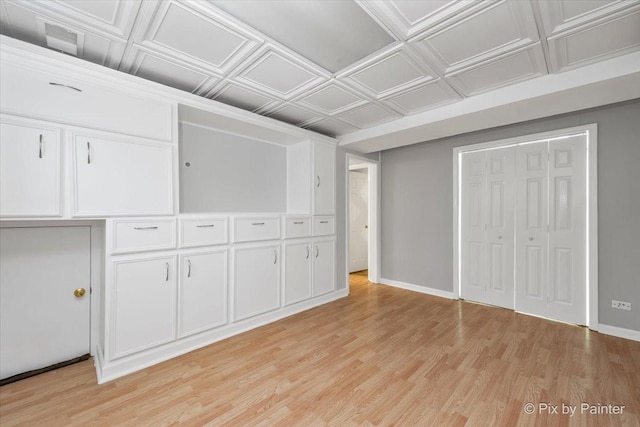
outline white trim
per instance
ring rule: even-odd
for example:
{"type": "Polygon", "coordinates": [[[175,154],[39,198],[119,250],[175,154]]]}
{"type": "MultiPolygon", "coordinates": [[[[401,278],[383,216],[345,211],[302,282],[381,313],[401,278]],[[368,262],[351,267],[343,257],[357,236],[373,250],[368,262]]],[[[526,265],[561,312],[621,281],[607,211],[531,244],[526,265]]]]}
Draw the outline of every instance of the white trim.
{"type": "Polygon", "coordinates": [[[608,335],[640,342],[640,331],[602,324],[599,324],[598,332],[608,335]]]}
{"type": "Polygon", "coordinates": [[[454,286],[453,296],[460,298],[460,235],[459,231],[460,225],[460,155],[467,152],[478,151],[559,138],[580,133],[587,133],[587,196],[588,200],[587,213],[587,280],[588,284],[587,299],[587,326],[594,331],[598,329],[598,254],[597,191],[597,140],[598,132],[597,123],[520,136],[458,147],[453,147],[453,240],[453,254],[454,264],[453,268],[454,286]]]}
{"type": "Polygon", "coordinates": [[[380,278],[380,284],[394,287],[407,290],[429,295],[439,297],[450,299],[457,299],[457,296],[452,292],[419,285],[411,284],[399,281],[382,278],[380,278]]]}
{"type": "Polygon", "coordinates": [[[368,213],[369,219],[368,265],[368,280],[377,284],[380,280],[381,259],[380,228],[380,172],[380,164],[378,160],[374,160],[352,153],[346,153],[345,166],[345,247],[346,251],[345,256],[345,265],[346,273],[345,278],[346,288],[349,289],[349,240],[350,236],[349,229],[349,183],[350,160],[355,159],[362,166],[366,165],[368,170],[369,184],[368,183],[369,193],[368,213]]]}
{"type": "Polygon", "coordinates": [[[292,315],[348,296],[348,289],[341,289],[268,313],[231,323],[225,326],[183,338],[177,341],[168,343],[106,363],[103,357],[103,349],[99,349],[94,360],[98,384],[104,383],[192,351],[239,334],[276,321],[292,315]]]}

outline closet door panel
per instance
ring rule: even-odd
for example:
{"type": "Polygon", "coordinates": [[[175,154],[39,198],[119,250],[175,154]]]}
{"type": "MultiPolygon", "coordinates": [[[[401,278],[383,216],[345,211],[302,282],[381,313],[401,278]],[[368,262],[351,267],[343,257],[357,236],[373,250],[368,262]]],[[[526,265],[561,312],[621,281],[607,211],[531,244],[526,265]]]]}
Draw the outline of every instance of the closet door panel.
{"type": "Polygon", "coordinates": [[[505,148],[487,151],[487,236],[487,267],[486,302],[490,304],[513,309],[514,305],[514,253],[514,231],[515,147],[505,148]]]}
{"type": "Polygon", "coordinates": [[[573,137],[550,143],[549,182],[549,281],[548,304],[549,316],[555,319],[578,324],[586,324],[586,246],[586,134],[573,137]]]}
{"type": "Polygon", "coordinates": [[[462,154],[461,219],[461,298],[485,303],[486,265],[486,232],[485,228],[486,218],[486,152],[471,152],[462,154]]]}
{"type": "Polygon", "coordinates": [[[515,309],[522,312],[542,316],[547,316],[547,243],[548,236],[547,229],[548,217],[547,212],[548,196],[547,192],[548,178],[548,141],[523,145],[516,147],[516,238],[515,242],[516,250],[516,270],[515,309]]]}

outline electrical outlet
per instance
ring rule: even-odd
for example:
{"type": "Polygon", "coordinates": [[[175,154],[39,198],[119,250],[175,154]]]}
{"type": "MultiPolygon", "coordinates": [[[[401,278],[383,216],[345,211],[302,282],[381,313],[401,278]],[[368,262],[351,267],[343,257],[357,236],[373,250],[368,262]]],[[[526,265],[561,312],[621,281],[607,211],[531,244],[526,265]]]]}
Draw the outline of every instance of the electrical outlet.
{"type": "Polygon", "coordinates": [[[612,307],[618,309],[624,310],[631,311],[631,303],[629,302],[622,301],[612,300],[612,307]]]}

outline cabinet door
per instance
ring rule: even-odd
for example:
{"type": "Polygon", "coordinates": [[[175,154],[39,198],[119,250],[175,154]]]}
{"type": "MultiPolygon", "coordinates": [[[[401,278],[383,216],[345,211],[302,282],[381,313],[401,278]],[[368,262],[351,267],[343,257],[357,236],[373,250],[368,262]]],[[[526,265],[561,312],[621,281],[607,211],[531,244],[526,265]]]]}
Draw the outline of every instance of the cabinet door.
{"type": "Polygon", "coordinates": [[[226,310],[227,291],[227,250],[181,256],[180,315],[180,336],[183,337],[225,324],[227,320],[226,310]]]}
{"type": "Polygon", "coordinates": [[[57,216],[61,215],[60,194],[60,145],[59,130],[52,128],[42,128],[35,126],[14,124],[3,122],[0,126],[1,131],[0,140],[0,215],[5,216],[57,216]]]}
{"type": "Polygon", "coordinates": [[[285,252],[285,287],[284,304],[289,305],[307,299],[311,297],[311,244],[308,242],[300,243],[287,243],[284,248],[285,252]]]}
{"type": "Polygon", "coordinates": [[[313,245],[314,256],[313,273],[313,296],[321,295],[335,290],[335,240],[331,240],[319,241],[315,241],[313,245]]]}
{"type": "Polygon", "coordinates": [[[335,184],[335,148],[329,145],[322,143],[314,143],[314,214],[319,215],[333,215],[335,210],[335,194],[334,190],[335,184]]]}
{"type": "Polygon", "coordinates": [[[74,141],[75,159],[75,216],[172,214],[172,147],[168,144],[109,140],[84,136],[76,136],[74,141]]]}
{"type": "Polygon", "coordinates": [[[234,253],[234,320],[240,320],[276,309],[280,307],[279,282],[280,259],[279,244],[259,247],[236,249],[234,253]]]}
{"type": "Polygon", "coordinates": [[[114,263],[114,290],[112,311],[114,332],[112,336],[112,348],[111,357],[115,358],[139,351],[175,340],[176,312],[176,297],[175,256],[157,258],[129,261],[119,261],[114,263]]]}

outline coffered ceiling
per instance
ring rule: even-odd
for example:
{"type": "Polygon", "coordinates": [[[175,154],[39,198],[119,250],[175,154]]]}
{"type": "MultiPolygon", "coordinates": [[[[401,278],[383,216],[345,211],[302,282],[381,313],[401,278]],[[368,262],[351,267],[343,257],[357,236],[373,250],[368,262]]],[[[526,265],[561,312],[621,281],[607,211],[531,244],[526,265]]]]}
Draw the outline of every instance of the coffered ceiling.
{"type": "Polygon", "coordinates": [[[349,1],[133,0],[3,0],[0,6],[1,32],[5,35],[73,54],[80,58],[331,136],[342,136],[429,110],[433,110],[521,82],[563,72],[640,50],[640,1],[557,0],[449,1],[428,0],[349,1]]]}

